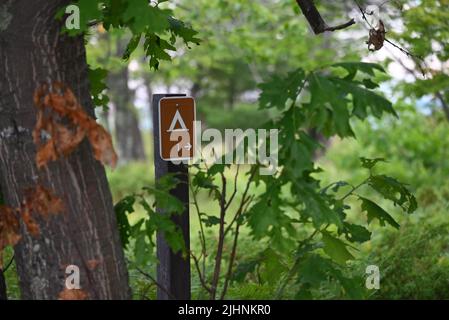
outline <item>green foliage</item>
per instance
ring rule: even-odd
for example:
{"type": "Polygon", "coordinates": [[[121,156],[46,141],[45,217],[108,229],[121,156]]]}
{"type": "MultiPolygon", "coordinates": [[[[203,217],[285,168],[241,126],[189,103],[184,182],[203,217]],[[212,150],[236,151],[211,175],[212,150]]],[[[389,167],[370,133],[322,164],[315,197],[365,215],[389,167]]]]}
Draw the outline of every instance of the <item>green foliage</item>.
{"type": "Polygon", "coordinates": [[[131,226],[128,219],[127,215],[134,212],[135,196],[127,196],[121,200],[114,206],[114,210],[116,214],[117,218],[117,223],[119,228],[120,236],[122,247],[126,249],[129,244],[129,240],[131,236],[131,226]]]}
{"type": "Polygon", "coordinates": [[[343,176],[358,179],[362,179],[366,170],[358,169],[358,161],[353,154],[373,158],[379,155],[388,160],[388,163],[380,162],[375,166],[389,175],[395,175],[399,180],[406,181],[414,188],[418,186],[424,187],[439,186],[443,185],[449,173],[449,163],[447,159],[449,155],[449,138],[447,134],[449,127],[447,121],[438,117],[431,117],[427,116],[410,104],[398,103],[397,107],[401,118],[393,123],[388,119],[377,120],[372,118],[369,126],[358,122],[354,122],[357,141],[353,140],[336,141],[327,153],[326,162],[329,168],[336,167],[343,176]]]}
{"type": "Polygon", "coordinates": [[[366,211],[367,212],[368,222],[369,223],[374,219],[375,219],[379,220],[380,224],[385,227],[385,222],[386,222],[397,229],[399,229],[399,224],[383,209],[375,203],[368,199],[361,197],[360,198],[361,202],[362,200],[362,206],[361,204],[362,211],[366,211]]]}
{"type": "Polygon", "coordinates": [[[367,262],[378,265],[381,273],[381,288],[374,293],[373,299],[449,299],[449,249],[448,244],[449,236],[449,228],[447,223],[444,219],[444,213],[439,211],[432,211],[433,216],[438,219],[430,220],[431,215],[427,214],[414,223],[410,221],[402,226],[399,232],[383,234],[367,258],[367,262]]]}
{"type": "Polygon", "coordinates": [[[317,72],[311,73],[308,77],[309,85],[309,89],[311,96],[310,103],[306,105],[306,116],[309,121],[309,126],[314,125],[328,137],[336,133],[341,137],[354,136],[349,121],[350,117],[355,116],[363,120],[370,114],[378,118],[380,118],[384,112],[391,114],[396,115],[394,110],[390,101],[373,91],[373,87],[377,87],[374,71],[385,72],[380,66],[374,64],[356,63],[341,63],[330,66],[333,68],[343,68],[347,71],[347,75],[330,75],[317,72]],[[364,79],[357,79],[356,74],[361,74],[364,79]]]}
{"type": "Polygon", "coordinates": [[[299,93],[303,86],[305,79],[305,75],[304,70],[298,69],[295,71],[290,73],[284,78],[274,75],[270,80],[259,85],[259,87],[262,91],[259,100],[259,104],[261,108],[270,108],[274,107],[283,110],[285,107],[288,100],[296,100],[299,93]]]}
{"type": "MultiPolygon", "coordinates": [[[[370,291],[370,297],[374,299],[448,299],[448,255],[447,240],[448,229],[446,219],[449,194],[446,176],[448,172],[447,164],[448,124],[436,114],[426,115],[407,104],[398,103],[400,119],[393,125],[386,119],[372,121],[370,126],[357,124],[354,130],[359,140],[336,141],[329,149],[327,158],[322,165],[329,171],[328,175],[340,178],[350,177],[362,179],[365,170],[355,168],[356,162],[353,158],[354,154],[363,154],[367,156],[382,155],[388,162],[378,161],[375,168],[370,166],[374,163],[364,159],[365,167],[372,170],[374,175],[379,175],[376,171],[381,170],[397,176],[402,180],[408,181],[413,188],[419,203],[419,208],[415,214],[395,217],[393,224],[402,225],[397,231],[392,228],[386,228],[377,232],[372,241],[363,245],[357,264],[360,268],[353,271],[354,275],[363,274],[367,265],[378,265],[381,273],[380,290],[370,291]]],[[[386,187],[385,194],[396,201],[401,198],[400,193],[386,187]]],[[[387,210],[393,207],[386,200],[379,200],[376,205],[387,210]]],[[[381,179],[383,183],[389,179],[381,179]]]]}
{"type": "MultiPolygon", "coordinates": [[[[446,0],[423,0],[414,2],[406,1],[399,2],[397,14],[391,18],[397,18],[401,20],[404,26],[400,31],[393,29],[389,32],[389,36],[413,53],[412,59],[416,66],[406,71],[415,77],[415,81],[401,81],[397,86],[397,92],[405,99],[410,98],[433,97],[438,99],[439,103],[429,105],[434,109],[439,109],[449,100],[449,93],[447,90],[449,82],[449,78],[445,64],[449,57],[449,48],[446,41],[449,37],[449,28],[447,23],[449,16],[448,11],[441,8],[445,8],[449,5],[446,0]]],[[[447,111],[445,111],[447,117],[447,111]]]]}
{"type": "Polygon", "coordinates": [[[387,161],[383,158],[368,159],[364,157],[360,157],[360,159],[362,162],[362,167],[367,169],[371,169],[379,162],[385,162],[387,161]]]}
{"type": "Polygon", "coordinates": [[[101,106],[106,109],[108,104],[109,100],[108,96],[104,94],[104,90],[108,89],[105,83],[105,79],[107,75],[107,70],[101,68],[97,68],[93,69],[89,68],[89,76],[90,90],[93,102],[95,106],[101,106]]]}
{"type": "Polygon", "coordinates": [[[185,245],[181,230],[171,219],[171,215],[181,214],[184,210],[184,206],[177,198],[169,193],[179,182],[173,175],[167,175],[160,179],[155,187],[144,187],[141,193],[137,193],[127,196],[118,202],[114,207],[118,221],[122,245],[126,249],[128,249],[132,238],[134,242],[133,251],[133,262],[138,266],[144,266],[150,261],[154,261],[154,252],[155,244],[154,240],[156,231],[162,232],[169,246],[175,253],[180,252],[186,255],[185,245]],[[146,214],[143,218],[139,218],[132,226],[129,222],[129,215],[134,212],[137,204],[141,206],[146,214]],[[159,212],[155,211],[156,206],[162,211],[159,212]]]}
{"type": "Polygon", "coordinates": [[[267,300],[272,299],[271,288],[269,284],[262,285],[254,283],[239,283],[234,286],[230,288],[228,296],[230,300],[235,300],[233,299],[240,300],[267,300]]]}
{"type": "MultiPolygon", "coordinates": [[[[257,111],[253,103],[254,95],[260,82],[274,73],[280,74],[301,68],[305,70],[312,70],[321,65],[344,59],[356,59],[356,50],[346,50],[347,42],[340,41],[335,37],[316,37],[311,34],[306,21],[298,16],[297,3],[287,0],[262,2],[258,1],[236,0],[229,2],[221,0],[196,0],[183,6],[181,2],[176,13],[177,18],[192,24],[193,29],[198,30],[202,45],[184,53],[179,49],[172,68],[162,68],[153,78],[155,82],[176,86],[180,83],[188,83],[193,93],[200,103],[198,105],[199,114],[206,115],[202,119],[207,125],[215,128],[256,127],[261,121],[277,116],[275,108],[257,111]],[[250,100],[252,110],[239,110],[242,104],[248,104],[250,100]]],[[[278,94],[277,99],[288,98],[278,94]]],[[[336,12],[331,10],[333,17],[336,12]]]]}
{"type": "MultiPolygon", "coordinates": [[[[145,54],[149,59],[150,68],[158,69],[160,60],[170,60],[169,51],[176,51],[174,45],[178,37],[186,44],[193,43],[198,44],[200,40],[194,36],[198,33],[184,23],[174,18],[172,10],[160,8],[161,1],[155,5],[145,0],[79,0],[74,3],[79,7],[81,19],[80,24],[81,29],[65,30],[69,34],[74,35],[86,33],[92,23],[97,24],[102,23],[106,30],[126,28],[132,32],[133,36],[128,45],[124,57],[128,60],[132,53],[137,47],[141,38],[145,39],[144,46],[145,54]]],[[[57,17],[62,18],[65,8],[62,8],[58,13],[57,17]]]]}
{"type": "MultiPolygon", "coordinates": [[[[317,146],[315,142],[306,132],[304,128],[314,128],[328,136],[337,134],[342,137],[353,136],[349,118],[355,116],[364,120],[369,114],[379,117],[385,112],[396,115],[391,103],[356,78],[357,73],[365,74],[371,83],[375,83],[374,70],[383,71],[380,67],[371,64],[351,63],[332,66],[328,72],[320,71],[291,73],[284,78],[276,77],[276,87],[271,86],[270,81],[260,86],[268,92],[262,91],[260,103],[261,109],[275,107],[284,111],[278,119],[269,124],[269,128],[278,128],[280,137],[279,162],[283,169],[274,176],[258,176],[258,181],[264,183],[266,189],[256,200],[246,217],[254,239],[268,239],[271,248],[282,255],[292,251],[302,252],[295,260],[291,272],[296,273],[298,279],[303,279],[298,295],[302,297],[304,293],[310,293],[310,286],[316,285],[329,274],[340,283],[349,297],[356,297],[359,290],[328,261],[333,261],[341,265],[354,258],[348,249],[349,244],[335,235],[345,234],[346,241],[355,243],[368,241],[370,233],[365,227],[348,223],[346,211],[351,208],[347,202],[348,197],[356,197],[362,200],[362,209],[368,213],[368,223],[374,218],[378,218],[383,226],[386,221],[397,228],[397,224],[391,216],[374,202],[358,195],[356,191],[363,187],[369,186],[384,198],[401,207],[403,211],[410,213],[416,210],[416,201],[404,185],[392,178],[382,175],[373,175],[372,168],[383,159],[361,159],[361,166],[369,170],[369,176],[356,186],[349,183],[340,181],[324,188],[320,188],[320,181],[313,177],[322,170],[315,167],[313,157],[317,146]],[[312,227],[311,233],[304,238],[297,230],[310,222],[312,227]],[[336,66],[346,69],[347,74],[343,76],[332,72],[336,66]],[[316,234],[321,234],[321,246],[312,246],[316,234]],[[350,190],[342,196],[337,196],[341,187],[350,190]],[[322,258],[320,254],[321,249],[330,259],[322,258]],[[310,260],[302,260],[303,255],[309,256],[310,260]],[[279,88],[279,93],[273,92],[273,88],[279,88]],[[288,194],[282,193],[285,188],[289,190],[288,194]],[[280,100],[279,95],[289,98],[280,100]]],[[[279,291],[279,298],[284,293],[285,283],[279,291]]]]}
{"type": "Polygon", "coordinates": [[[338,290],[341,291],[340,295],[355,299],[361,299],[364,294],[361,284],[362,283],[361,279],[355,277],[351,278],[344,275],[343,271],[331,260],[316,254],[310,254],[305,256],[298,269],[298,282],[300,286],[300,289],[296,295],[296,298],[303,299],[311,299],[317,294],[316,291],[322,284],[334,280],[338,281],[340,285],[338,290]]]}
{"type": "Polygon", "coordinates": [[[390,200],[396,205],[401,206],[404,211],[408,213],[414,212],[417,208],[417,203],[415,198],[403,184],[399,182],[395,179],[384,175],[372,175],[369,180],[368,183],[373,189],[379,193],[386,199],[390,200]]]}
{"type": "Polygon", "coordinates": [[[349,260],[355,259],[354,258],[347,248],[347,244],[337,238],[332,236],[328,231],[322,231],[322,240],[324,245],[323,248],[324,252],[329,256],[336,262],[341,264],[345,264],[349,260]]]}

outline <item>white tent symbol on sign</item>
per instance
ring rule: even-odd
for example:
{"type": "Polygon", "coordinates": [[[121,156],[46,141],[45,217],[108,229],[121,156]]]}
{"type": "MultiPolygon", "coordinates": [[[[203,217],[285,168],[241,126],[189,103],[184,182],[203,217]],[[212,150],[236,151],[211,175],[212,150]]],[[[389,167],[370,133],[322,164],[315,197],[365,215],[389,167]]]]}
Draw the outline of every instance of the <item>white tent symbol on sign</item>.
{"type": "Polygon", "coordinates": [[[168,132],[176,132],[189,131],[189,130],[186,126],[179,112],[179,110],[177,110],[169,128],[167,131],[168,132]],[[180,128],[175,129],[177,123],[179,123],[180,127],[180,128]]]}

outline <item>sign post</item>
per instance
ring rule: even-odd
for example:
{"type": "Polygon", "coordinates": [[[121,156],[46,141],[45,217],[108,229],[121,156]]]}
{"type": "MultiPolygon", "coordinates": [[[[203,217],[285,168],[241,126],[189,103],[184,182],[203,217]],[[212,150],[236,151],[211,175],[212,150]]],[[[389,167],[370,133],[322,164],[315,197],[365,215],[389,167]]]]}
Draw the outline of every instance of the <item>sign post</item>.
{"type": "MultiPolygon", "coordinates": [[[[164,175],[170,173],[176,174],[180,182],[170,193],[177,198],[184,204],[185,210],[181,215],[175,215],[171,218],[182,230],[187,253],[190,249],[189,220],[189,198],[188,167],[182,160],[192,159],[194,151],[194,134],[195,106],[193,98],[180,94],[154,94],[152,98],[153,121],[154,155],[155,174],[156,182],[164,175]]],[[[187,300],[191,299],[190,266],[189,253],[184,259],[180,253],[174,254],[166,242],[162,233],[158,232],[157,237],[157,255],[159,262],[157,270],[157,277],[158,285],[157,298],[161,300],[187,300]]],[[[157,214],[164,214],[160,208],[156,208],[157,214]]]]}

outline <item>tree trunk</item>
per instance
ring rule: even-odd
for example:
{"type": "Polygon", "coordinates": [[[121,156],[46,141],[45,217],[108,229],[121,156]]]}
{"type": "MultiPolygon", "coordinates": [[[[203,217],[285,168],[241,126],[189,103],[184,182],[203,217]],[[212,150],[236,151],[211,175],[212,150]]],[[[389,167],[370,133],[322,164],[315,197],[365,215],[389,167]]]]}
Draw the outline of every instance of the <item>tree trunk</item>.
{"type": "MultiPolygon", "coordinates": [[[[111,100],[115,108],[115,135],[117,143],[117,149],[119,157],[119,161],[125,163],[131,161],[137,161],[146,159],[144,147],[136,110],[133,105],[133,100],[134,94],[128,87],[129,72],[127,66],[122,66],[119,71],[109,73],[108,86],[111,100]]],[[[126,47],[126,40],[120,37],[117,41],[117,54],[122,55],[126,47]]]]}
{"type": "Polygon", "coordinates": [[[0,29],[0,115],[0,181],[6,204],[17,208],[24,197],[24,189],[40,184],[52,190],[64,201],[65,211],[40,223],[40,237],[33,237],[22,227],[22,238],[15,248],[15,255],[22,297],[26,299],[55,299],[65,287],[66,265],[77,265],[80,270],[81,289],[85,291],[90,299],[125,299],[130,298],[126,265],[120,241],[111,195],[103,166],[94,157],[87,139],[67,158],[50,163],[46,169],[37,170],[35,162],[36,149],[32,139],[32,131],[36,123],[36,111],[33,101],[33,91],[43,82],[59,81],[69,86],[88,113],[94,117],[92,101],[90,97],[85,50],[82,37],[69,37],[60,34],[62,23],[55,21],[54,16],[61,6],[68,5],[71,1],[14,0],[0,6],[11,19],[1,20],[0,29]]]}

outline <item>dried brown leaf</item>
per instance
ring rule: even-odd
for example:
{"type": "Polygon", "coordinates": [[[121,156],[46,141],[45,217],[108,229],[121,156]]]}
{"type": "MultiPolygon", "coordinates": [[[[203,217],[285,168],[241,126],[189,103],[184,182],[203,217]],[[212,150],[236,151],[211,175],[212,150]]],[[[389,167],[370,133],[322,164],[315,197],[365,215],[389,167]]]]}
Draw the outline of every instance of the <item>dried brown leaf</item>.
{"type": "Polygon", "coordinates": [[[113,168],[115,168],[118,158],[113,146],[111,137],[107,131],[101,126],[95,122],[91,127],[88,132],[88,138],[92,146],[94,154],[95,159],[96,159],[104,164],[108,165],[113,168]]]}
{"type": "Polygon", "coordinates": [[[25,200],[22,206],[22,212],[33,212],[40,215],[46,219],[48,219],[51,214],[55,215],[64,211],[64,205],[62,200],[58,197],[50,190],[41,185],[38,185],[33,188],[27,189],[25,192],[25,200]]]}
{"type": "Polygon", "coordinates": [[[99,260],[93,259],[86,261],[86,264],[89,270],[93,271],[94,270],[101,264],[101,261],[99,260]]]}
{"type": "Polygon", "coordinates": [[[89,116],[78,102],[72,91],[66,86],[59,82],[55,82],[50,86],[45,84],[35,90],[34,101],[38,111],[37,121],[33,134],[33,138],[37,147],[36,162],[39,168],[46,165],[51,161],[55,161],[62,156],[67,156],[72,153],[86,136],[87,136],[93,148],[94,157],[102,163],[114,167],[117,161],[117,155],[114,150],[111,137],[109,133],[91,117],[89,116]],[[43,132],[47,134],[46,142],[42,142],[42,136],[43,132]]]}
{"type": "Polygon", "coordinates": [[[378,24],[377,28],[374,28],[370,29],[369,34],[369,38],[367,42],[368,46],[368,50],[372,51],[376,51],[380,50],[383,46],[384,44],[386,31],[383,23],[382,20],[379,20],[379,24],[378,24]]]}
{"type": "Polygon", "coordinates": [[[32,215],[31,211],[25,208],[23,208],[21,212],[21,217],[28,231],[32,236],[37,237],[40,235],[40,230],[39,226],[37,222],[32,215]]]}
{"type": "Polygon", "coordinates": [[[84,300],[88,299],[88,294],[84,291],[80,289],[71,289],[65,288],[64,290],[59,293],[58,299],[61,300],[84,300]]]}
{"type": "Polygon", "coordinates": [[[20,232],[20,226],[18,218],[13,209],[9,207],[4,205],[0,205],[0,251],[2,251],[5,247],[9,245],[13,246],[21,239],[20,232]]]}

